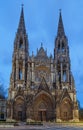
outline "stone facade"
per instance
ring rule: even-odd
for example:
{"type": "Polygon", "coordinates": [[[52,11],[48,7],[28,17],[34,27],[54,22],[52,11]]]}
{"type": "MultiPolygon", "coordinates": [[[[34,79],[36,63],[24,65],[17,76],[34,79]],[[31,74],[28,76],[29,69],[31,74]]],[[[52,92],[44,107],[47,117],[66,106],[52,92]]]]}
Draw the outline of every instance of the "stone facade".
{"type": "Polygon", "coordinates": [[[74,80],[71,70],[70,60],[69,53],[68,41],[64,31],[64,28],[62,20],[61,11],[60,13],[58,27],[57,36],[55,40],[54,55],[49,57],[46,50],[44,50],[42,43],[40,49],[37,49],[37,53],[34,57],[33,52],[31,57],[29,54],[29,44],[25,26],[24,18],[23,7],[22,7],[20,19],[14,43],[14,50],[12,58],[12,71],[10,79],[10,84],[8,97],[7,106],[7,118],[24,121],[27,119],[39,120],[44,121],[54,120],[59,121],[67,121],[71,120],[74,121],[78,121],[79,119],[78,108],[78,104],[76,98],[76,94],[74,80]]]}

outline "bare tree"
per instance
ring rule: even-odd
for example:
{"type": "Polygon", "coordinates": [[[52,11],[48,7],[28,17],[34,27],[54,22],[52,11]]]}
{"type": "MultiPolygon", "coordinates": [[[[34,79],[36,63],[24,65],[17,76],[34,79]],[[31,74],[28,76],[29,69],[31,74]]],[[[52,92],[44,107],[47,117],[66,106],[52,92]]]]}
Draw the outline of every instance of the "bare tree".
{"type": "Polygon", "coordinates": [[[7,93],[7,89],[1,82],[0,84],[0,98],[6,98],[7,93]]]}

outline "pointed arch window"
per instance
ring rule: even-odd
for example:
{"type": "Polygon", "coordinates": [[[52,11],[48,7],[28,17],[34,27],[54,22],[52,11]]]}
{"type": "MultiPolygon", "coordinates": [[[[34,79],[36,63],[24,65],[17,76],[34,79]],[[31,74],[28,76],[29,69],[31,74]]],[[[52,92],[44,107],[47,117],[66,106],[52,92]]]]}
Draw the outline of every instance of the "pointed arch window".
{"type": "Polygon", "coordinates": [[[19,69],[19,79],[22,80],[22,69],[19,69]]]}
{"type": "Polygon", "coordinates": [[[58,70],[60,70],[60,61],[58,59],[57,66],[58,70]]]}
{"type": "Polygon", "coordinates": [[[66,51],[65,50],[65,46],[63,41],[62,43],[62,52],[66,51]]]}
{"type": "Polygon", "coordinates": [[[67,71],[63,70],[63,80],[65,83],[66,79],[66,72],[67,71]]]}
{"type": "Polygon", "coordinates": [[[60,71],[58,72],[59,82],[61,82],[61,72],[60,71]]]}
{"type": "Polygon", "coordinates": [[[60,42],[58,45],[58,52],[60,52],[60,42]]]}
{"type": "Polygon", "coordinates": [[[22,49],[23,47],[23,39],[22,38],[20,39],[19,48],[22,49]]]}

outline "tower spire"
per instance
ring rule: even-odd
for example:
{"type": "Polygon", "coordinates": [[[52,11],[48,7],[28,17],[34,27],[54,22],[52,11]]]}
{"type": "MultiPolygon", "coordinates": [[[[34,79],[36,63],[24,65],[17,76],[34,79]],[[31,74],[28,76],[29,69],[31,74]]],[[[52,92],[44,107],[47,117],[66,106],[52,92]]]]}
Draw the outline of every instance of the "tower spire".
{"type": "Polygon", "coordinates": [[[63,23],[62,19],[61,8],[60,10],[59,19],[58,28],[57,35],[60,36],[64,36],[65,35],[63,23]]]}
{"type": "Polygon", "coordinates": [[[25,27],[24,14],[23,7],[24,5],[22,3],[21,11],[20,20],[19,21],[18,32],[21,32],[25,33],[26,31],[25,27]]]}

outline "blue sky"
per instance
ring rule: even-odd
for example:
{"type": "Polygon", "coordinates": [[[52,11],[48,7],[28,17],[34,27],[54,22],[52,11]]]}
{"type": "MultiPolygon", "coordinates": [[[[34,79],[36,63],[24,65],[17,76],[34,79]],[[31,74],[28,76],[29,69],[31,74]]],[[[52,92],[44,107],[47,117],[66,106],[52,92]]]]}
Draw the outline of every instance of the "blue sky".
{"type": "Polygon", "coordinates": [[[62,14],[65,31],[66,34],[68,38],[68,42],[70,51],[71,64],[71,68],[74,76],[76,87],[77,93],[77,97],[80,102],[82,107],[83,107],[83,99],[82,101],[83,95],[83,46],[83,0],[0,0],[0,81],[5,85],[3,86],[9,87],[11,68],[12,70],[12,60],[13,46],[14,40],[18,25],[21,9],[21,5],[23,2],[24,6],[24,11],[26,28],[28,36],[29,44],[29,50],[30,54],[31,54],[33,50],[35,55],[36,53],[36,49],[40,47],[42,41],[45,49],[47,48],[48,55],[53,54],[54,45],[54,41],[57,33],[57,29],[59,16],[59,9],[62,9],[62,14]]]}

